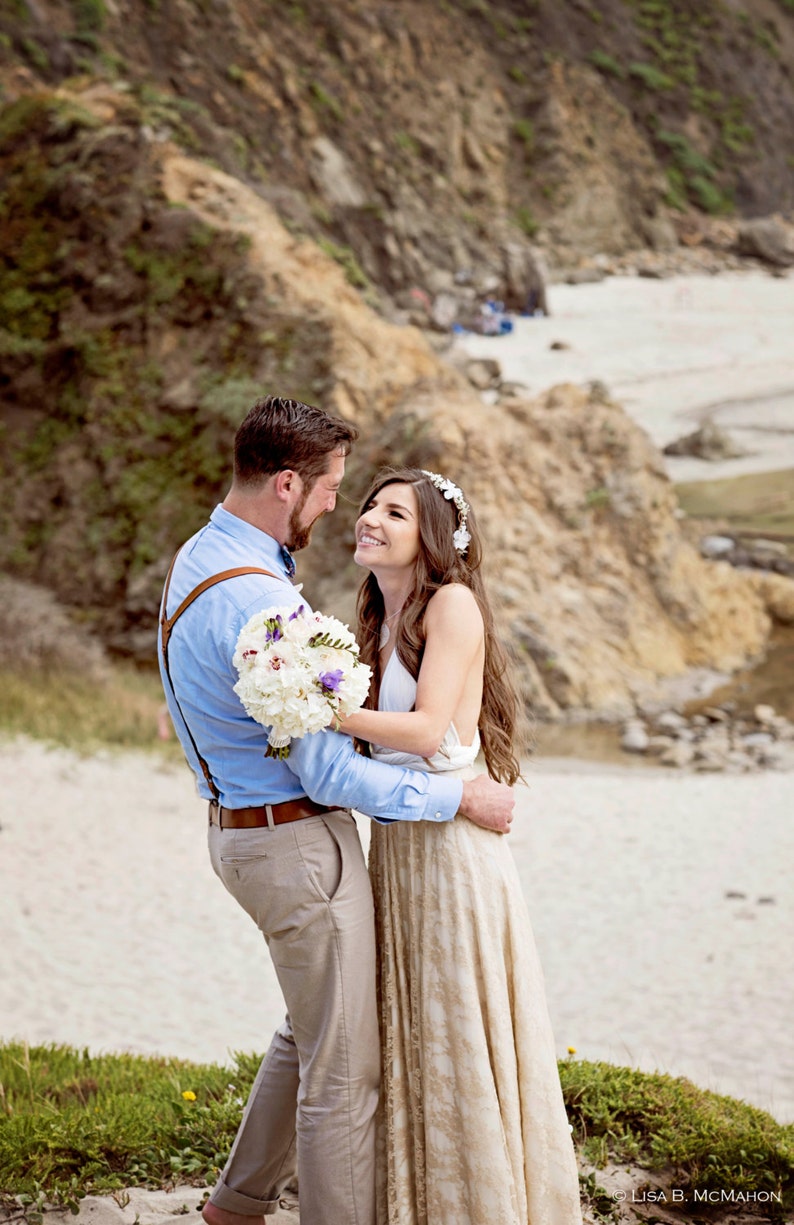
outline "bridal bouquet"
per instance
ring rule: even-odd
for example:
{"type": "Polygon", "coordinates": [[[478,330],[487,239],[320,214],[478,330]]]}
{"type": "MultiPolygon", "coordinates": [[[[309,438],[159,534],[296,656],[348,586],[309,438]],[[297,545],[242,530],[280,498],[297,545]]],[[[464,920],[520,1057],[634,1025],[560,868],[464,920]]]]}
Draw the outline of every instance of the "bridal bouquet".
{"type": "Polygon", "coordinates": [[[270,729],[266,756],[284,759],[289,755],[289,741],[321,730],[337,719],[343,718],[359,709],[367,696],[372,669],[359,660],[359,648],[348,627],[334,618],[307,611],[305,604],[294,608],[277,608],[255,614],[240,631],[233,660],[240,677],[233,688],[249,716],[270,729]]]}

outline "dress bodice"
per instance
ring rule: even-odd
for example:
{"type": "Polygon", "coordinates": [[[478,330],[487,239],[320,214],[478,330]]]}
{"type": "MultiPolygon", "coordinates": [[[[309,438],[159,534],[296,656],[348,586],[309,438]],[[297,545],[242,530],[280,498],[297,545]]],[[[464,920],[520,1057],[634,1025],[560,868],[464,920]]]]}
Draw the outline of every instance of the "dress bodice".
{"type": "MultiPolygon", "coordinates": [[[[451,723],[437,752],[430,758],[424,758],[371,744],[371,755],[378,760],[427,772],[465,771],[472,766],[480,749],[479,733],[475,733],[474,742],[469,745],[462,745],[455,724],[451,723]]],[[[378,708],[383,711],[408,712],[413,709],[416,701],[417,682],[404,666],[395,650],[392,654],[382,674],[378,708]]]]}

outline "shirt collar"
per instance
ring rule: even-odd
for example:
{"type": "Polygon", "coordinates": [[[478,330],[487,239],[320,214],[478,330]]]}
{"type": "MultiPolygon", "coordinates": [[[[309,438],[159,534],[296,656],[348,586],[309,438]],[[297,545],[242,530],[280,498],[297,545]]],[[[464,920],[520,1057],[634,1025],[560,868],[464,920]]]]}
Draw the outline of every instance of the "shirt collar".
{"type": "Polygon", "coordinates": [[[220,503],[212,512],[210,520],[216,528],[243,545],[262,563],[262,567],[271,570],[291,581],[291,577],[279,542],[267,533],[228,511],[220,503]]]}

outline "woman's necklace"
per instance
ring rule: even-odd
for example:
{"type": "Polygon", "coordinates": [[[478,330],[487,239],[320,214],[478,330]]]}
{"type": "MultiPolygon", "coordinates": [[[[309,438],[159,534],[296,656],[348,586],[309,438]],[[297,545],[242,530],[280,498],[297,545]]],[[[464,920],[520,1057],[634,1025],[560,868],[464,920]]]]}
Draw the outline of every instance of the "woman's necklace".
{"type": "Polygon", "coordinates": [[[399,609],[389,617],[385,617],[380,630],[379,645],[379,649],[382,650],[390,640],[390,631],[388,623],[398,617],[402,609],[399,609]]]}

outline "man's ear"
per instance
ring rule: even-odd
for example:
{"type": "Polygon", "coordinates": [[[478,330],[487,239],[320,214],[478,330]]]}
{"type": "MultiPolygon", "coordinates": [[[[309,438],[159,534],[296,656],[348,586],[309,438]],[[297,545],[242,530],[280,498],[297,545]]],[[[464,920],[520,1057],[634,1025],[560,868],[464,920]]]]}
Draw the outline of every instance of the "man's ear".
{"type": "Polygon", "coordinates": [[[294,496],[295,492],[300,490],[301,480],[299,475],[294,469],[283,469],[276,473],[273,482],[273,489],[278,499],[282,501],[288,501],[294,496]]]}

